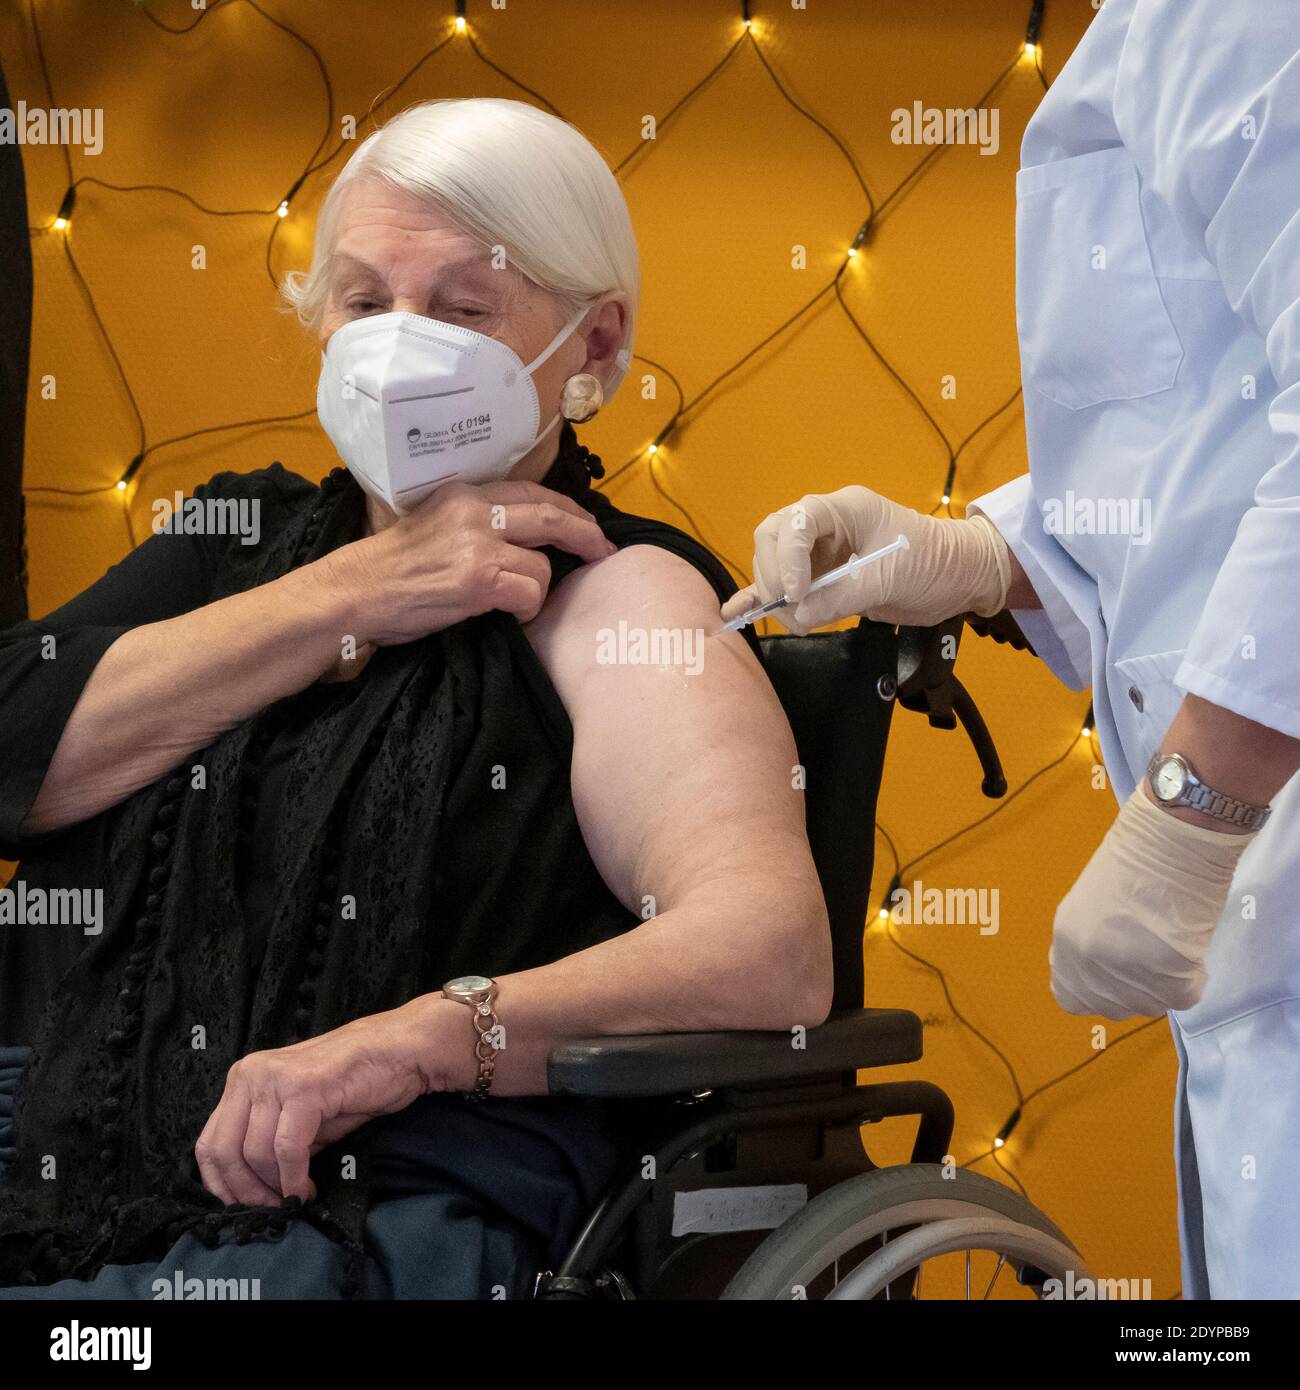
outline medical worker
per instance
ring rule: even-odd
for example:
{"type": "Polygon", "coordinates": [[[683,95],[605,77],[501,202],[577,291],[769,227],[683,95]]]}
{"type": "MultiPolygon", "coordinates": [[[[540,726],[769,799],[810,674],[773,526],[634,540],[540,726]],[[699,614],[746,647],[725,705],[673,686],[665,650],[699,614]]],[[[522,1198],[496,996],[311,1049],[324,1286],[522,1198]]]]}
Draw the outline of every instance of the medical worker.
{"type": "Polygon", "coordinates": [[[1038,654],[1071,689],[1092,687],[1098,737],[1121,811],[1057,913],[1049,956],[1053,994],[1067,1012],[1117,1019],[1168,1012],[1180,1064],[1174,1117],[1184,1297],[1300,1298],[1300,791],[1300,525],[1300,2],[1277,0],[1107,0],[1026,129],[1017,184],[1017,310],[1030,472],[971,503],[965,521],[926,517],[859,486],[808,498],[771,516],[756,530],[755,584],[727,604],[725,617],[786,594],[793,602],[782,622],[796,633],[857,613],[886,622],[931,624],[966,611],[987,616],[1008,605],[1038,654]],[[902,532],[912,547],[808,598],[809,578],[902,532]]]}

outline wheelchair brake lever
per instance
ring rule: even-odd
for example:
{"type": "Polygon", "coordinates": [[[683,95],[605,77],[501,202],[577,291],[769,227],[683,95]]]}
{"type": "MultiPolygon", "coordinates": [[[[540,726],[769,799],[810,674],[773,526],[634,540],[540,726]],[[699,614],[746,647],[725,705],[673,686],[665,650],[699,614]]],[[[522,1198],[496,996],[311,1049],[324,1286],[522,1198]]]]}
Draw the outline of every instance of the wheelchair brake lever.
{"type": "Polygon", "coordinates": [[[955,675],[954,668],[964,620],[961,615],[930,628],[900,626],[898,630],[897,699],[905,708],[926,714],[931,727],[954,729],[960,721],[978,755],[983,775],[981,792],[993,800],[1006,794],[1007,783],[993,739],[972,697],[955,675]]]}

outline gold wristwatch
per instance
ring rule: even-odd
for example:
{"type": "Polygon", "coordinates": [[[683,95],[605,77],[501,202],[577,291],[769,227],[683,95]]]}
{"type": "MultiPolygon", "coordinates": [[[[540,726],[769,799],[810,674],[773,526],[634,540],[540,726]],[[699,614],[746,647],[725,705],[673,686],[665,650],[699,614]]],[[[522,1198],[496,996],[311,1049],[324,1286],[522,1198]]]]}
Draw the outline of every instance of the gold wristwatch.
{"type": "Polygon", "coordinates": [[[466,1099],[477,1101],[487,1098],[493,1078],[498,1044],[490,1035],[501,1026],[494,1007],[497,986],[495,981],[484,976],[471,975],[454,978],[443,985],[442,993],[445,998],[465,1004],[472,1009],[472,1020],[476,1032],[475,1055],[479,1063],[477,1083],[473,1091],[464,1093],[466,1099]]]}

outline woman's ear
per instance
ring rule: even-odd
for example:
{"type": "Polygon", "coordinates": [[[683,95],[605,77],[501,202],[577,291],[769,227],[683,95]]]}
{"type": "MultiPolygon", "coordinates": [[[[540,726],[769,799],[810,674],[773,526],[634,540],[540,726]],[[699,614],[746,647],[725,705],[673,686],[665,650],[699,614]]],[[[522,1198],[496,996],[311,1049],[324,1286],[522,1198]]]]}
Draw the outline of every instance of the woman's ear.
{"type": "Polygon", "coordinates": [[[602,303],[585,331],[588,355],[580,371],[596,376],[603,384],[608,384],[618,367],[617,355],[625,337],[628,314],[626,296],[616,291],[602,303]]]}

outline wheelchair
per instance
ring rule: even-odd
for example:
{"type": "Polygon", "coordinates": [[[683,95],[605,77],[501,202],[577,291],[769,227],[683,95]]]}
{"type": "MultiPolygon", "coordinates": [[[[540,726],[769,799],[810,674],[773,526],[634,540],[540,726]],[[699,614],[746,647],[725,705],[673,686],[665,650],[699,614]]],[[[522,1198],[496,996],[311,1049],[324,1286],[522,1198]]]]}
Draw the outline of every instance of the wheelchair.
{"type": "MultiPolygon", "coordinates": [[[[991,737],[972,700],[952,671],[964,621],[960,617],[933,629],[898,629],[870,622],[832,633],[761,638],[767,670],[790,722],[806,778],[806,826],[830,917],[834,956],[834,1003],[828,1019],[798,1040],[788,1033],[726,1032],[601,1037],[571,1041],[548,1054],[549,1093],[615,1102],[638,1117],[632,1157],[585,1222],[559,1268],[537,1273],[535,1299],[921,1299],[925,1263],[965,1251],[965,1297],[1056,1297],[1059,1289],[1093,1277],[1074,1245],[1044,1214],[1011,1188],[955,1166],[948,1157],[954,1122],[952,1102],[939,1087],[923,1079],[859,1085],[857,1072],[921,1059],[922,1021],[907,1009],[863,1008],[862,937],[869,909],[876,801],[894,703],[927,714],[932,726],[952,729],[960,719],[981,760],[984,794],[999,798],[1007,788],[991,737]],[[859,1129],[892,1116],[919,1119],[909,1163],[880,1169],[866,1154],[859,1129]],[[979,1285],[972,1287],[973,1251],[979,1254],[979,1285]]],[[[990,620],[966,619],[979,634],[1028,647],[1009,613],[990,620]]]]}

